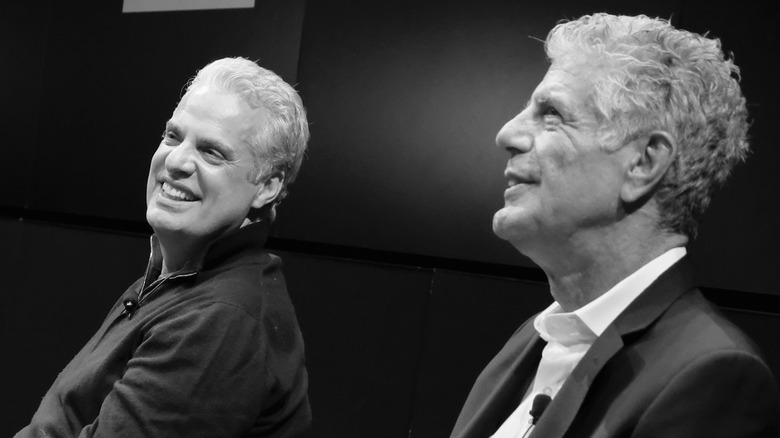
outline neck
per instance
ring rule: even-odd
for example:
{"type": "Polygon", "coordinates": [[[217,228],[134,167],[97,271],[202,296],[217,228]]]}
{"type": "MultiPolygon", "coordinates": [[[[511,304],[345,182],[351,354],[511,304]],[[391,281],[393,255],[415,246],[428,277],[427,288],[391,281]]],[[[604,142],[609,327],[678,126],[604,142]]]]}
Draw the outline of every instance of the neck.
{"type": "Polygon", "coordinates": [[[262,218],[254,219],[246,218],[237,228],[226,228],[210,235],[202,236],[195,236],[176,231],[155,230],[155,234],[158,240],[163,259],[162,264],[161,276],[167,276],[188,267],[200,266],[213,243],[245,226],[262,221],[262,218]]]}
{"type": "Polygon", "coordinates": [[[188,244],[183,244],[181,240],[158,234],[158,238],[163,259],[162,261],[161,276],[165,277],[173,273],[181,270],[188,266],[200,264],[205,256],[208,244],[198,244],[191,242],[188,244]]]}
{"type": "Polygon", "coordinates": [[[582,239],[572,239],[567,245],[549,252],[545,257],[533,258],[544,270],[547,275],[552,296],[561,306],[563,310],[568,312],[576,310],[596,299],[622,280],[643,266],[672,248],[683,246],[687,243],[687,237],[678,234],[660,233],[656,230],[648,230],[643,234],[639,229],[631,233],[625,233],[601,235],[596,238],[586,236],[582,239]]]}

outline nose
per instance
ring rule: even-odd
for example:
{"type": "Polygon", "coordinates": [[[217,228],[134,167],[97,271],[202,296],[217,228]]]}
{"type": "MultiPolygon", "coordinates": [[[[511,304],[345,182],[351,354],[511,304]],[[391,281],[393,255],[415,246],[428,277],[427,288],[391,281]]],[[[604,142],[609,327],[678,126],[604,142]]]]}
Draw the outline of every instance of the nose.
{"type": "Polygon", "coordinates": [[[185,141],[173,147],[166,157],[165,160],[165,167],[168,173],[173,177],[186,177],[194,173],[196,168],[194,157],[195,149],[191,142],[185,141]]]}
{"type": "Polygon", "coordinates": [[[525,110],[504,125],[498,133],[496,137],[496,145],[501,148],[507,150],[511,156],[528,152],[533,148],[534,142],[534,137],[530,120],[525,110]]]}

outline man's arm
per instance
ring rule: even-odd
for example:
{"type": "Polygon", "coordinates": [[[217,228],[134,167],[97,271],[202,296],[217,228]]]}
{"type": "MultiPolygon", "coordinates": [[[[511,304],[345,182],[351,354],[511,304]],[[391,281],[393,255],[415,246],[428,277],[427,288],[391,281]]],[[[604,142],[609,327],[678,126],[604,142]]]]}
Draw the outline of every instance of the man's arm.
{"type": "Polygon", "coordinates": [[[81,437],[192,436],[239,436],[247,433],[265,405],[275,401],[265,399],[277,383],[269,370],[270,350],[262,324],[242,309],[229,304],[213,303],[205,307],[194,308],[177,315],[169,315],[161,322],[152,326],[128,362],[127,369],[122,378],[116,382],[104,402],[96,421],[82,430],[81,437]]]}

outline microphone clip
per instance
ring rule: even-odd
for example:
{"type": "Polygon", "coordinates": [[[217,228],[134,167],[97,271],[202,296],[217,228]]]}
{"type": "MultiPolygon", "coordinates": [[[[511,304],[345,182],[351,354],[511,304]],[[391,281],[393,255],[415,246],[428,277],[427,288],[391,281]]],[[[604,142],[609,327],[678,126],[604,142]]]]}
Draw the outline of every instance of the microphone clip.
{"type": "Polygon", "coordinates": [[[532,417],[528,428],[523,435],[522,438],[526,438],[531,431],[533,429],[551,401],[552,399],[550,395],[546,394],[537,394],[532,401],[532,405],[531,409],[529,413],[532,417]]]}
{"type": "Polygon", "coordinates": [[[532,417],[532,425],[535,425],[548,406],[552,399],[548,394],[539,394],[534,397],[532,404],[532,407],[529,413],[532,417]]]}
{"type": "Polygon", "coordinates": [[[132,318],[133,314],[138,310],[139,306],[138,302],[134,299],[128,298],[123,301],[124,309],[120,315],[121,316],[127,316],[128,320],[132,318]]]}

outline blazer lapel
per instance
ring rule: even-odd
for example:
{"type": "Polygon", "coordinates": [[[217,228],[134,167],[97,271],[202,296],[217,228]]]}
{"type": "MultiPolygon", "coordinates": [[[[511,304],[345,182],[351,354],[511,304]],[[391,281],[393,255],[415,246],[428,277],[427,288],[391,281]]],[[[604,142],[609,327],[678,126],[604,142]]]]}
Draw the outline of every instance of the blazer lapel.
{"type": "Polygon", "coordinates": [[[530,436],[548,438],[563,437],[574,419],[593,381],[604,366],[624,345],[623,336],[636,331],[645,329],[663,313],[675,300],[692,287],[693,283],[689,257],[684,257],[667,270],[630,304],[593,344],[561,388],[540,419],[530,436]]]}
{"type": "Polygon", "coordinates": [[[547,438],[562,437],[569,427],[581,405],[593,380],[609,359],[623,347],[623,342],[620,335],[614,326],[609,326],[601,336],[596,340],[565,382],[558,393],[552,401],[532,432],[530,437],[543,437],[547,438]]]}
{"type": "Polygon", "coordinates": [[[641,294],[629,306],[613,323],[621,335],[625,336],[630,333],[644,329],[664,313],[674,301],[694,287],[692,269],[689,258],[685,256],[666,271],[641,294]]]}
{"type": "Polygon", "coordinates": [[[483,388],[489,391],[485,396],[467,400],[464,410],[470,409],[474,412],[463,427],[458,437],[463,438],[483,438],[491,435],[506,418],[519,404],[531,380],[529,376],[534,376],[545,343],[534,329],[532,324],[528,324],[521,332],[514,336],[494,360],[506,360],[507,365],[499,365],[493,368],[489,364],[485,371],[491,370],[491,375],[481,376],[473,391],[483,388]]]}

